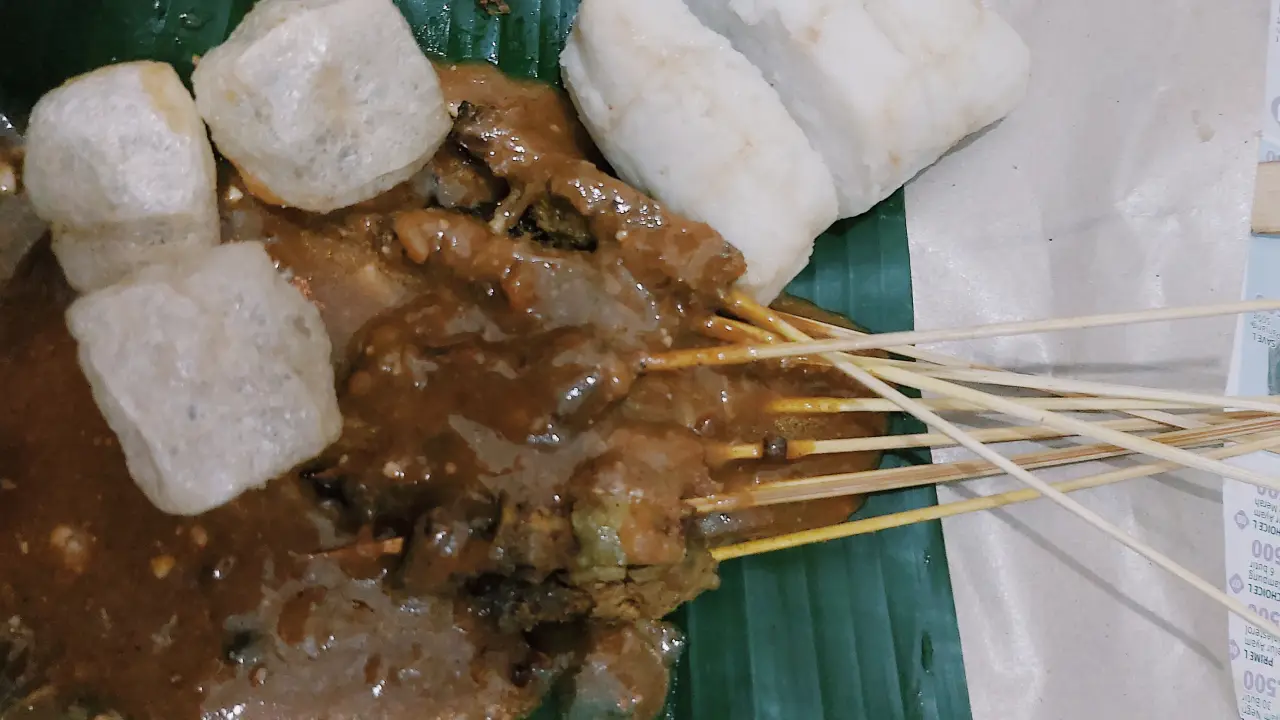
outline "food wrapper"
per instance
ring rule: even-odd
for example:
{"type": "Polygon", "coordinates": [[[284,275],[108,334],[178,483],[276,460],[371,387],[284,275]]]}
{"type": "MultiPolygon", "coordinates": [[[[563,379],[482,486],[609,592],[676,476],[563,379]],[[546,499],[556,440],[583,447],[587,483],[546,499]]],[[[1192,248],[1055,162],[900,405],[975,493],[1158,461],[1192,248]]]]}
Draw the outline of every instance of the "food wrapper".
{"type": "MultiPolygon", "coordinates": [[[[1222,532],[1225,543],[1225,590],[1263,618],[1280,621],[1280,490],[1262,488],[1226,479],[1223,491],[1222,532]]],[[[1229,617],[1228,652],[1241,717],[1280,720],[1280,674],[1276,665],[1280,658],[1280,638],[1273,638],[1238,617],[1229,617]]],[[[1251,396],[1280,395],[1280,312],[1252,313],[1241,318],[1228,386],[1231,394],[1251,396]]],[[[1247,297],[1280,299],[1280,238],[1257,236],[1251,242],[1244,290],[1247,297]]],[[[1271,477],[1280,478],[1280,454],[1262,452],[1232,460],[1237,464],[1271,477]]],[[[1265,194],[1266,179],[1261,169],[1266,160],[1266,133],[1264,129],[1258,177],[1259,199],[1265,194]]],[[[1254,206],[1255,231],[1260,207],[1254,206]]]]}
{"type": "MultiPolygon", "coordinates": [[[[1280,620],[1280,490],[1261,488],[1229,480],[1224,483],[1223,532],[1225,551],[1225,589],[1261,617],[1274,621],[1280,620]]],[[[1280,299],[1280,186],[1280,1],[1273,0],[1268,38],[1265,107],[1262,115],[1248,261],[1243,293],[1246,298],[1280,299]]],[[[1239,617],[1229,617],[1228,651],[1240,717],[1280,720],[1280,638],[1272,637],[1239,617]]],[[[1280,396],[1280,312],[1259,312],[1240,318],[1228,386],[1232,394],[1255,396],[1280,396]]],[[[1236,462],[1257,472],[1280,479],[1280,454],[1265,452],[1239,458],[1236,462]]]]}
{"type": "MultiPolygon", "coordinates": [[[[991,0],[1033,49],[1030,96],[1010,117],[938,163],[909,185],[907,199],[917,323],[920,329],[1235,300],[1239,298],[1248,251],[1267,49],[1276,32],[1268,0],[1159,2],[1152,0],[991,0]]],[[[975,720],[1168,718],[1211,719],[1237,717],[1224,609],[1045,500],[949,520],[944,526],[975,720]]],[[[1237,320],[1218,318],[986,340],[938,347],[987,364],[1062,376],[1220,393],[1225,385],[1237,320]]],[[[1225,586],[1221,479],[1189,470],[1078,493],[1078,500],[1215,584],[1225,586]]],[[[942,502],[1014,488],[1018,482],[1003,476],[940,489],[942,502]]],[[[1093,474],[1138,461],[1120,460],[1039,472],[1049,481],[1093,474]]],[[[1033,452],[1047,443],[1019,443],[1002,452],[1033,452]]],[[[935,452],[942,463],[962,453],[935,452]]]]}

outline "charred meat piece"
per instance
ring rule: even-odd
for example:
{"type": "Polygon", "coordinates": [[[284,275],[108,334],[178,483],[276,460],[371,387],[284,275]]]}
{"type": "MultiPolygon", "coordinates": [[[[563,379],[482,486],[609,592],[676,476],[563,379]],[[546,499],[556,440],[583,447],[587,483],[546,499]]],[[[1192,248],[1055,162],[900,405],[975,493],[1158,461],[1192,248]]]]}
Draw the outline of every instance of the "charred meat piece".
{"type": "MultiPolygon", "coordinates": [[[[786,447],[789,439],[822,439],[883,434],[887,430],[883,415],[860,413],[801,416],[778,415],[765,411],[768,402],[778,397],[810,394],[857,397],[864,392],[821,368],[765,365],[747,368],[697,368],[681,372],[644,375],[637,380],[619,412],[629,420],[680,425],[711,441],[760,443],[764,457],[760,460],[740,461],[713,468],[711,475],[721,493],[731,493],[762,482],[776,482],[794,478],[873,469],[880,463],[879,453],[857,453],[787,458],[786,447]]],[[[697,533],[714,546],[841,523],[861,506],[861,497],[851,496],[801,503],[793,503],[703,516],[697,519],[697,533]]]]}
{"type": "Polygon", "coordinates": [[[570,573],[557,573],[545,578],[519,573],[503,576],[483,577],[469,587],[471,592],[485,611],[499,618],[500,627],[516,630],[530,630],[542,624],[591,619],[609,622],[627,622],[664,617],[681,604],[719,586],[715,561],[705,549],[691,546],[679,565],[625,568],[601,567],[570,573]]]}
{"type": "Polygon", "coordinates": [[[624,426],[613,431],[608,440],[608,449],[581,472],[575,480],[573,526],[580,550],[577,567],[582,570],[654,565],[677,565],[684,560],[686,549],[685,525],[692,513],[681,499],[714,491],[701,442],[692,434],[662,427],[624,426]]]}
{"type": "Polygon", "coordinates": [[[514,503],[504,505],[500,523],[493,541],[497,562],[510,573],[523,568],[531,577],[567,569],[573,564],[577,547],[570,516],[562,502],[552,506],[532,506],[514,503]]]}
{"type": "Polygon", "coordinates": [[[617,247],[626,265],[644,282],[657,286],[676,281],[701,294],[718,296],[745,272],[746,266],[741,254],[708,226],[678,217],[649,197],[600,171],[584,158],[566,153],[561,143],[508,126],[495,108],[466,104],[460,109],[453,136],[472,156],[483,158],[494,173],[522,190],[559,198],[585,219],[595,240],[617,247]]]}
{"type": "Polygon", "coordinates": [[[636,348],[669,336],[681,316],[664,314],[659,298],[632,275],[627,265],[606,254],[592,255],[547,246],[529,239],[495,232],[488,224],[474,217],[434,208],[397,213],[395,231],[409,259],[493,290],[504,298],[511,309],[540,321],[544,328],[579,327],[594,329],[610,344],[636,348]]]}
{"type": "Polygon", "coordinates": [[[563,199],[552,195],[543,195],[530,206],[523,219],[528,219],[527,227],[530,233],[539,243],[553,248],[588,252],[593,251],[598,247],[598,242],[592,234],[588,221],[563,199]]]}
{"type": "Polygon", "coordinates": [[[719,578],[716,572],[717,565],[708,551],[698,546],[690,546],[682,564],[675,565],[628,568],[625,579],[613,580],[606,576],[592,577],[592,573],[580,573],[572,578],[573,585],[588,593],[593,604],[592,617],[617,621],[635,621],[640,619],[665,617],[680,605],[695,598],[703,592],[719,587],[719,578]]]}
{"type": "Polygon", "coordinates": [[[445,594],[456,591],[458,586],[465,580],[496,569],[492,551],[493,524],[492,513],[468,511],[464,503],[458,503],[451,507],[438,507],[420,517],[407,544],[404,562],[400,570],[401,582],[406,590],[415,595],[445,594]]]}
{"type": "Polygon", "coordinates": [[[474,160],[458,146],[447,141],[432,158],[423,172],[426,182],[436,202],[443,208],[481,211],[492,209],[506,192],[506,183],[495,177],[486,166],[474,160]]]}

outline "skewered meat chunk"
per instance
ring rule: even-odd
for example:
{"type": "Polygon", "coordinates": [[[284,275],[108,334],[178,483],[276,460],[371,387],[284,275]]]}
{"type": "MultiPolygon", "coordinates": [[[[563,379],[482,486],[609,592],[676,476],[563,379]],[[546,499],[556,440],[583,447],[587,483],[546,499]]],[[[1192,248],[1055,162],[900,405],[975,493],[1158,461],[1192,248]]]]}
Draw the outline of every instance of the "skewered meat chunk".
{"type": "Polygon", "coordinates": [[[607,450],[593,461],[580,475],[573,514],[573,524],[580,549],[579,568],[672,565],[682,563],[687,549],[684,525],[690,514],[681,499],[711,492],[714,487],[704,457],[703,444],[692,434],[657,426],[653,428],[622,426],[610,435],[607,450]]]}

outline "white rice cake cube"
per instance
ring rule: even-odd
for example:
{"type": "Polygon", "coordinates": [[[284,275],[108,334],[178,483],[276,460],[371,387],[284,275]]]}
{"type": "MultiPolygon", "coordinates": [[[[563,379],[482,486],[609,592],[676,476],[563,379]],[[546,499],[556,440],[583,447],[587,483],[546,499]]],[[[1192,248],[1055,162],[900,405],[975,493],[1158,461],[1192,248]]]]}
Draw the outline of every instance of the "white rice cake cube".
{"type": "Polygon", "coordinates": [[[449,132],[451,121],[435,70],[417,45],[409,25],[390,0],[265,0],[255,5],[227,41],[201,58],[193,76],[197,107],[209,125],[217,148],[239,169],[250,192],[264,201],[324,213],[367,200],[410,178],[427,163],[449,132]]]}
{"type": "Polygon", "coordinates": [[[680,0],[584,0],[560,60],[566,85],[584,123],[610,163],[625,181],[652,195],[682,215],[709,225],[744,255],[748,270],[738,285],[765,304],[773,300],[807,264],[816,238],[836,219],[837,206],[834,180],[816,151],[759,70],[723,38],[702,25],[680,0]]]}
{"type": "Polygon", "coordinates": [[[172,514],[195,515],[217,507],[312,458],[338,437],[342,427],[330,361],[330,344],[317,309],[278,273],[261,243],[247,242],[225,245],[172,262],[146,267],[122,282],[81,297],[67,311],[69,329],[79,344],[79,359],[100,410],[121,442],[132,478],[159,509],[172,514]]]}
{"type": "Polygon", "coordinates": [[[1028,86],[1030,52],[1016,32],[998,15],[977,0],[784,0],[686,0],[689,7],[709,28],[723,35],[765,74],[835,176],[842,218],[860,214],[885,198],[967,136],[1004,117],[1022,100],[1028,86]]]}
{"type": "Polygon", "coordinates": [[[42,97],[31,112],[23,173],[26,189],[37,214],[52,225],[53,248],[72,286],[83,292],[105,287],[138,268],[182,252],[215,246],[220,239],[214,158],[206,130],[186,89],[170,65],[146,61],[112,65],[73,79],[42,97]]]}

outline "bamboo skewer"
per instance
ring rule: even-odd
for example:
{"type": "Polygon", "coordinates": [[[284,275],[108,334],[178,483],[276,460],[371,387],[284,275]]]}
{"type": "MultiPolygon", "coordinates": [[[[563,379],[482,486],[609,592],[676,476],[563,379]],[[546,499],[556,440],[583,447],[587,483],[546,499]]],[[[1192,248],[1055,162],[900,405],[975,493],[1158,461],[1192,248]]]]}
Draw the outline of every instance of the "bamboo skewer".
{"type": "Polygon", "coordinates": [[[980,405],[985,405],[987,409],[1111,444],[1158,458],[1269,489],[1280,490],[1280,480],[1243,468],[1210,459],[1179,449],[1160,444],[1149,439],[1099,427],[1079,419],[1035,408],[1022,403],[895,367],[879,366],[870,370],[880,379],[936,393],[980,405]]]}
{"type": "Polygon", "coordinates": [[[1048,392],[1059,396],[1077,398],[1122,398],[1185,403],[1189,405],[1215,408],[1232,407],[1280,415],[1280,400],[1269,396],[1257,397],[1217,395],[1139,386],[1031,375],[999,369],[933,367],[916,362],[846,354],[842,353],[845,359],[867,367],[896,367],[937,379],[976,385],[990,385],[1048,392]]]}
{"type": "Polygon", "coordinates": [[[778,342],[780,338],[760,328],[729,318],[718,315],[713,315],[704,320],[702,331],[705,336],[731,343],[747,344],[751,342],[770,343],[778,342]]]}
{"type": "Polygon", "coordinates": [[[400,554],[404,548],[405,539],[401,537],[394,537],[384,540],[358,542],[352,545],[320,553],[320,555],[337,560],[352,559],[365,559],[400,554]]]}
{"type": "MultiPolygon", "coordinates": [[[[992,509],[1034,500],[1044,496],[1032,489],[1019,490],[843,523],[837,525],[715,548],[711,553],[720,561],[880,531],[886,529],[992,509]]],[[[1161,461],[1057,483],[1052,486],[1063,493],[1094,488],[1179,469],[1180,464],[1161,461]]],[[[1220,460],[1280,448],[1280,433],[1240,444],[1208,451],[1204,456],[1220,460]]]]}
{"type": "MultiPolygon", "coordinates": [[[[1010,373],[1001,369],[967,362],[951,356],[918,349],[912,346],[894,346],[886,349],[892,352],[940,367],[993,372],[1005,375],[1010,373]]],[[[725,323],[725,333],[712,335],[729,342],[749,342],[753,340],[771,343],[777,342],[779,338],[771,333],[747,324],[721,318],[725,323]]],[[[1166,411],[1128,408],[1122,412],[1135,418],[1186,429],[1203,427],[1204,423],[1197,419],[1172,414],[1166,411]]],[[[826,336],[866,337],[867,333],[788,313],[775,311],[777,315],[794,324],[798,323],[814,329],[826,336]]],[[[1079,393],[1059,391],[1061,395],[1073,398],[1088,397],[1079,393]]],[[[1049,439],[1028,437],[1022,439],[1049,439]]]]}
{"type": "MultiPolygon", "coordinates": [[[[936,378],[951,376],[968,381],[1007,385],[1060,392],[1124,395],[1142,397],[1155,401],[1161,398],[1182,400],[1219,406],[1248,407],[1274,413],[1280,406],[1272,399],[1229,398],[1188,393],[1050,378],[1039,378],[998,370],[974,369],[959,369],[953,367],[946,369],[903,370],[936,378]]],[[[940,392],[937,384],[928,389],[943,394],[951,394],[953,400],[970,401],[985,396],[995,402],[987,409],[1026,407],[1037,407],[1043,402],[1037,399],[1021,400],[1015,403],[1007,399],[948,383],[957,393],[940,392]]],[[[1263,486],[1275,488],[1280,486],[1275,480],[1232,466],[1220,464],[1209,471],[1229,476],[1246,473],[1261,481],[1263,486]]],[[[1153,407],[1124,409],[1137,416],[1195,426],[1166,413],[1147,414],[1139,411],[1153,407]]],[[[848,360],[877,368],[902,367],[903,364],[878,359],[848,356],[848,360]]],[[[1059,417],[1064,422],[1052,426],[1075,435],[1088,424],[1073,418],[1059,417]],[[1074,423],[1075,432],[1070,428],[1074,423]]],[[[1112,441],[1118,438],[1133,437],[1134,441],[1141,443],[1144,439],[1119,433],[1109,434],[1107,428],[1103,427],[1100,435],[1085,435],[1097,439],[1112,441]]],[[[1008,413],[1026,419],[1037,417],[1030,413],[1008,413]]],[[[1060,401],[1079,400],[1083,402],[1093,402],[1082,398],[1064,398],[1060,401]]],[[[902,383],[924,389],[919,382],[902,383]]],[[[1046,403],[1041,409],[1052,409],[1053,403],[1046,403]]],[[[897,374],[898,382],[902,382],[902,376],[897,374]]],[[[883,377],[884,373],[872,370],[883,377]]],[[[1157,455],[1168,459],[1169,455],[1157,455]]]]}
{"type": "MultiPolygon", "coordinates": [[[[1001,474],[1000,469],[983,460],[962,460],[957,462],[832,474],[767,483],[730,494],[685,500],[698,513],[723,512],[750,507],[871,493],[952,482],[1001,474]]],[[[1207,428],[1172,431],[1153,437],[1154,441],[1174,447],[1193,448],[1260,433],[1280,431],[1280,417],[1219,425],[1207,428]]],[[[1027,469],[1037,469],[1102,460],[1132,454],[1129,450],[1110,445],[1090,445],[1029,453],[1010,457],[1012,461],[1027,469]]]]}
{"type": "MultiPolygon", "coordinates": [[[[810,334],[816,332],[830,339],[837,337],[855,337],[860,338],[871,337],[873,334],[855,330],[784,312],[774,311],[779,317],[810,334]]],[[[888,352],[924,362],[946,367],[993,369],[973,365],[959,358],[924,350],[908,345],[900,345],[884,348],[888,352]]]]}
{"type": "MultiPolygon", "coordinates": [[[[1005,371],[997,371],[958,369],[919,368],[912,371],[938,379],[970,383],[1030,389],[1056,393],[1073,393],[1101,397],[1127,398],[1160,401],[1184,402],[1218,408],[1231,407],[1280,414],[1280,403],[1273,398],[1258,398],[1230,397],[1179,391],[1049,377],[1040,377],[1005,371]]],[[[888,363],[867,358],[861,358],[869,363],[888,363]]]]}
{"type": "MultiPolygon", "coordinates": [[[[997,372],[1004,373],[1003,369],[969,362],[940,353],[935,353],[910,346],[896,346],[888,349],[889,351],[927,363],[944,367],[997,372]]],[[[853,337],[864,337],[868,334],[801,316],[780,312],[780,316],[794,324],[814,329],[828,337],[840,336],[853,337]]],[[[1169,424],[1177,427],[1190,428],[1200,426],[1194,421],[1157,410],[1143,410],[1131,409],[1123,412],[1134,417],[1169,424]]],[[[1078,397],[1076,393],[1063,392],[1058,394],[1068,397],[1078,397]]]]}
{"type": "MultiPolygon", "coordinates": [[[[815,455],[849,453],[927,447],[940,447],[953,446],[956,442],[939,433],[919,433],[921,434],[894,435],[828,440],[789,440],[785,442],[785,453],[779,459],[792,460],[815,455]]],[[[983,442],[992,443],[1070,437],[1065,432],[1035,425],[970,431],[973,436],[983,442]]],[[[715,464],[732,461],[766,459],[769,454],[765,447],[768,441],[757,443],[726,444],[709,448],[709,455],[715,464]]],[[[1106,421],[1098,423],[1109,428],[1127,432],[1142,432],[1160,429],[1165,424],[1139,419],[1106,421]]]]}
{"type": "MultiPolygon", "coordinates": [[[[1009,371],[956,365],[933,368],[922,368],[917,364],[876,358],[847,355],[845,359],[867,366],[885,365],[902,366],[935,378],[971,383],[1040,390],[1057,394],[1083,395],[1089,398],[1124,398],[1162,402],[1185,403],[1189,407],[1200,406],[1216,408],[1231,407],[1280,414],[1280,403],[1272,398],[1238,398],[1134,386],[1028,375],[1009,371]]],[[[717,322],[722,331],[708,333],[730,341],[755,341],[767,343],[777,343],[777,335],[724,318],[707,321],[708,328],[717,322]]],[[[1125,410],[1140,410],[1143,408],[1125,408],[1125,410]]],[[[1062,409],[1072,409],[1068,403],[1062,409]]],[[[838,326],[826,326],[839,330],[838,326]]],[[[1098,409],[1114,409],[1103,406],[1098,409]]],[[[1072,398],[1082,400],[1086,397],[1072,398]]]]}
{"type": "MultiPolygon", "coordinates": [[[[1170,393],[1143,388],[1130,388],[1099,383],[1082,383],[1073,385],[1071,380],[1049,386],[1041,386],[1045,390],[1063,392],[1079,392],[1083,391],[1110,392],[1117,394],[1135,394],[1169,398],[1214,404],[1226,404],[1233,400],[1223,397],[1170,393]]],[[[958,362],[939,374],[953,372],[962,377],[967,369],[975,374],[969,376],[979,380],[1009,381],[1010,386],[1023,384],[1012,380],[1030,377],[1002,371],[974,368],[958,362]]],[[[750,302],[737,298],[731,307],[743,316],[751,316],[776,330],[780,318],[767,310],[752,308],[750,302]]],[[[842,405],[850,402],[845,400],[812,399],[799,401],[799,407],[786,400],[779,401],[773,409],[777,411],[809,411],[818,406],[822,409],[830,409],[832,402],[842,405]]],[[[835,451],[842,449],[851,450],[861,449],[862,445],[859,440],[845,441],[830,441],[814,448],[813,441],[799,443],[797,450],[787,449],[790,456],[797,456],[813,449],[823,449],[835,451]]],[[[1182,427],[1200,427],[1204,424],[1197,420],[1161,412],[1145,413],[1139,411],[1135,414],[1154,418],[1155,422],[1167,423],[1182,427]]],[[[1045,399],[1019,400],[1020,405],[1038,405],[1043,403],[1050,407],[1055,405],[1075,409],[1082,407],[1075,402],[1092,402],[1092,398],[1066,398],[1062,399],[1045,399]]],[[[850,478],[851,474],[795,481],[794,489],[811,481],[815,484],[825,484],[837,487],[842,480],[866,482],[863,478],[850,478]]],[[[766,330],[747,330],[739,323],[734,328],[739,338],[766,339],[771,342],[777,338],[766,330]]],[[[1019,439],[1012,436],[1021,432],[1013,430],[977,431],[988,433],[992,441],[1003,441],[1007,439],[1019,439]]],[[[842,360],[873,365],[895,365],[899,364],[876,359],[841,355],[842,360]]],[[[820,325],[827,333],[841,333],[853,336],[862,336],[864,334],[811,320],[813,325],[820,325]]],[[[780,483],[772,491],[761,489],[762,493],[774,492],[774,502],[786,502],[787,483],[780,483]]],[[[755,455],[754,451],[743,448],[736,448],[723,454],[731,458],[755,455]]],[[[830,487],[818,496],[827,497],[854,492],[852,488],[843,491],[830,487]]],[[[1256,404],[1266,411],[1275,412],[1278,406],[1268,398],[1256,404]]],[[[943,361],[946,357],[923,353],[916,354],[929,355],[928,361],[943,361]]],[[[1120,434],[1120,428],[1110,428],[1105,423],[1099,426],[1102,430],[1114,430],[1120,434]]],[[[1079,434],[1059,427],[1064,436],[1079,434]]],[[[797,341],[805,336],[791,334],[791,339],[797,341]]],[[[1034,436],[1042,434],[1033,431],[1025,434],[1034,436]]],[[[867,443],[868,448],[877,446],[874,442],[867,443]]],[[[1118,454],[1113,449],[1109,455],[1118,454]]],[[[1138,408],[1126,408],[1132,412],[1138,408]]],[[[927,373],[934,369],[923,369],[927,373]]],[[[1120,437],[1132,437],[1121,434],[1120,437]]]]}
{"type": "MultiPolygon", "coordinates": [[[[787,443],[787,459],[796,459],[812,455],[926,447],[948,447],[956,445],[955,441],[940,433],[913,434],[885,436],[877,438],[857,438],[830,440],[794,441],[787,443]]],[[[1068,438],[1073,436],[1059,430],[1042,426],[1015,426],[1011,427],[971,430],[970,434],[983,443],[995,443],[1068,438]]],[[[1123,432],[1146,432],[1160,430],[1168,426],[1164,423],[1134,418],[1097,422],[1100,426],[1123,432]]]]}
{"type": "MultiPolygon", "coordinates": [[[[838,368],[879,395],[894,402],[904,411],[957,441],[962,446],[999,467],[1086,522],[1185,582],[1255,626],[1280,639],[1280,625],[1256,616],[1245,605],[1152,547],[1128,535],[1088,508],[975,439],[964,431],[861,367],[835,354],[844,348],[833,348],[823,356],[838,368]]],[[[752,301],[739,292],[737,302],[752,309],[755,320],[790,340],[803,342],[804,335],[762,307],[751,308],[752,301]]],[[[1159,449],[1158,457],[1177,463],[1205,469],[1228,466],[1221,462],[1145,440],[1146,445],[1159,449]],[[1187,463],[1191,458],[1196,464],[1187,463]]],[[[894,368],[891,376],[923,377],[894,368]]],[[[1100,435],[1112,434],[1129,438],[1123,433],[1099,430],[1100,435]]],[[[1135,438],[1126,441],[1139,444],[1135,438]]],[[[1090,424],[1076,421],[1085,427],[1090,424]]],[[[943,381],[929,381],[947,385],[943,381]]],[[[1051,414],[1042,412],[1047,419],[1051,414]]]]}
{"type": "MultiPolygon", "coordinates": [[[[1015,401],[1024,407],[1065,412],[1110,412],[1140,410],[1204,410],[1204,406],[1170,401],[1134,400],[1122,398],[1055,398],[1019,398],[1015,401]]],[[[852,412],[899,412],[898,408],[888,401],[877,398],[813,398],[779,398],[765,405],[768,411],[779,414],[806,414],[852,412]]],[[[990,408],[983,402],[949,398],[928,398],[920,401],[925,406],[938,412],[991,412],[990,408]]]]}
{"type": "MultiPolygon", "coordinates": [[[[998,378],[1004,386],[1029,387],[1026,382],[1014,382],[1011,378],[1040,380],[1031,376],[1008,372],[1001,369],[969,363],[953,357],[908,346],[893,346],[889,351],[948,369],[977,371],[985,373],[982,379],[998,378]]],[[[1084,387],[1065,385],[1066,381],[1050,378],[1053,387],[1040,387],[1047,391],[1070,398],[1084,400],[1092,399],[1088,390],[1111,392],[1117,396],[1128,397],[1137,394],[1149,393],[1150,389],[1097,383],[1091,383],[1084,387]]],[[[752,341],[775,343],[780,338],[765,330],[733,320],[716,316],[722,325],[721,332],[707,332],[711,336],[730,342],[748,343],[752,341]]],[[[1203,422],[1184,416],[1178,416],[1162,410],[1134,408],[1130,407],[1120,411],[1135,418],[1182,428],[1203,427],[1203,422]]],[[[775,311],[777,315],[788,320],[802,323],[827,336],[866,337],[866,333],[804,317],[775,311]]],[[[1258,398],[1258,403],[1267,403],[1266,412],[1276,412],[1280,407],[1272,398],[1258,398]]],[[[926,373],[937,374],[932,368],[926,373]]],[[[1204,401],[1204,396],[1192,399],[1204,401]]],[[[713,322],[709,321],[708,326],[709,331],[713,322]]],[[[1018,439],[1043,439],[1033,437],[1018,439]]]]}
{"type": "MultiPolygon", "coordinates": [[[[733,444],[725,443],[708,446],[708,458],[713,466],[734,461],[768,459],[783,459],[792,460],[814,455],[877,451],[926,447],[947,447],[956,445],[955,441],[939,433],[918,433],[829,440],[787,440],[784,444],[784,453],[774,458],[766,447],[770,441],[733,444]]],[[[1124,432],[1144,432],[1160,430],[1170,426],[1182,428],[1262,417],[1262,413],[1223,413],[1203,416],[1195,415],[1169,415],[1178,422],[1149,420],[1138,418],[1099,421],[1097,425],[1124,432]]],[[[1015,426],[970,431],[971,435],[983,442],[993,443],[1066,438],[1074,434],[1042,426],[1015,426]]]]}
{"type": "Polygon", "coordinates": [[[816,355],[835,352],[852,352],[900,346],[1027,334],[1065,330],[1136,324],[1276,310],[1280,310],[1280,300],[1254,300],[1224,304],[1178,308],[1164,308],[1133,312],[1022,322],[1001,323],[968,328],[888,333],[848,338],[803,341],[795,340],[784,344],[755,346],[732,346],[678,350],[651,356],[641,361],[641,369],[647,371],[672,370],[691,366],[736,364],[801,355],[816,355]]]}

